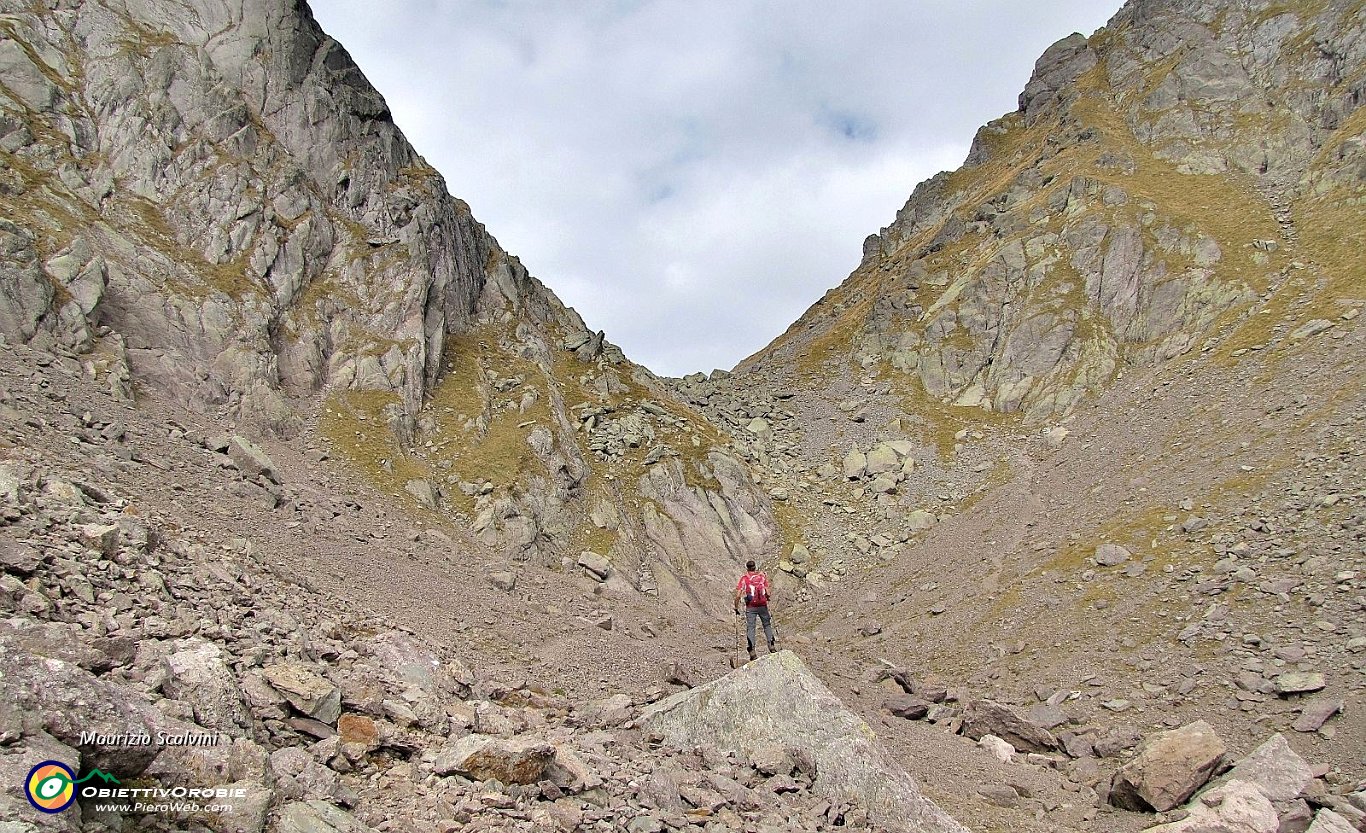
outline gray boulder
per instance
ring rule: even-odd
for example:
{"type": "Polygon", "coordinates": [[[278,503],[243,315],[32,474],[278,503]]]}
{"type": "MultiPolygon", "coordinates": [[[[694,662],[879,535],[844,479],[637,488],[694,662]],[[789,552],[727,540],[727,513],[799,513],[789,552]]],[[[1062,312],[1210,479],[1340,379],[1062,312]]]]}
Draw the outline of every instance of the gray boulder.
{"type": "Polygon", "coordinates": [[[0,629],[0,703],[8,705],[14,714],[24,715],[25,735],[40,730],[79,752],[81,764],[115,772],[121,777],[139,775],[164,747],[157,738],[156,727],[163,718],[135,692],[97,678],[74,664],[29,653],[10,641],[12,632],[0,629]],[[81,744],[82,733],[104,736],[145,736],[149,742],[125,746],[100,743],[81,744]]]}
{"type": "Polygon", "coordinates": [[[842,464],[843,474],[846,479],[853,480],[859,479],[866,473],[868,461],[866,455],[855,446],[846,454],[842,464]]]}
{"type": "Polygon", "coordinates": [[[1145,745],[1138,756],[1117,771],[1111,785],[1110,802],[1116,806],[1137,811],[1155,810],[1164,812],[1182,804],[1209,780],[1223,762],[1227,749],[1211,726],[1204,721],[1196,721],[1173,731],[1162,733],[1145,745]]]}
{"type": "Polygon", "coordinates": [[[317,762],[309,752],[299,747],[286,747],[270,754],[270,767],[274,774],[277,787],[282,798],[298,800],[321,800],[349,805],[355,803],[355,796],[341,784],[338,774],[329,768],[317,762]]]}
{"type": "Polygon", "coordinates": [[[994,735],[1006,741],[1018,750],[1043,753],[1060,749],[1059,741],[1050,732],[1008,706],[991,700],[977,700],[968,704],[963,715],[962,733],[973,740],[979,740],[986,735],[994,735]]]}
{"type": "Polygon", "coordinates": [[[1320,810],[1315,817],[1314,821],[1308,829],[1307,833],[1356,833],[1356,828],[1343,816],[1331,810],[1325,808],[1320,810]]]}
{"type": "Polygon", "coordinates": [[[334,724],[340,716],[341,704],[341,692],[339,688],[316,673],[310,667],[297,663],[282,663],[263,668],[263,675],[270,685],[284,695],[291,705],[307,716],[328,724],[334,724]]]}
{"type": "Polygon", "coordinates": [[[462,663],[455,659],[444,660],[411,636],[398,631],[389,631],[374,636],[370,642],[370,650],[377,665],[396,685],[399,692],[416,690],[443,704],[448,701],[468,696],[475,681],[473,673],[462,663]]]}
{"type": "Polygon", "coordinates": [[[582,551],[576,564],[586,570],[595,578],[599,580],[606,580],[612,573],[611,563],[604,557],[591,551],[582,551]]]}
{"type": "Polygon", "coordinates": [[[1238,763],[1226,776],[1229,781],[1237,780],[1253,784],[1274,803],[1294,800],[1313,779],[1313,773],[1307,762],[1292,749],[1280,733],[1274,735],[1238,763]]]}
{"type": "Polygon", "coordinates": [[[22,785],[33,767],[44,761],[59,761],[78,773],[80,766],[80,757],[76,750],[39,731],[15,746],[7,746],[4,754],[0,754],[0,784],[5,785],[0,791],[0,831],[22,833],[39,830],[48,831],[79,831],[83,828],[80,805],[76,804],[58,814],[45,814],[34,808],[25,797],[22,785]],[[5,824],[14,824],[8,829],[5,824]]]}
{"type": "Polygon", "coordinates": [[[1255,785],[1235,780],[1205,793],[1190,806],[1190,814],[1177,822],[1148,828],[1144,833],[1279,833],[1279,818],[1274,805],[1255,785]]]}
{"type": "Polygon", "coordinates": [[[1331,717],[1341,711],[1344,705],[1344,701],[1340,699],[1321,697],[1308,702],[1302,709],[1300,717],[1291,725],[1296,732],[1314,732],[1321,728],[1331,717]]]}
{"type": "Polygon", "coordinates": [[[1131,558],[1131,553],[1125,548],[1116,544],[1104,544],[1096,548],[1094,560],[1098,566],[1117,566],[1126,562],[1131,558]]]}
{"type": "Polygon", "coordinates": [[[872,448],[866,455],[866,471],[872,475],[876,475],[900,469],[901,463],[896,451],[889,444],[881,443],[872,448]]]}
{"type": "Polygon", "coordinates": [[[1325,675],[1320,672],[1303,672],[1295,671],[1282,674],[1276,678],[1275,685],[1276,693],[1283,696],[1297,694],[1309,693],[1321,690],[1326,687],[1325,675]]]}
{"type": "Polygon", "coordinates": [[[479,780],[495,779],[507,784],[532,784],[540,781],[556,757],[554,746],[539,738],[522,738],[504,739],[475,734],[462,737],[440,752],[433,763],[434,770],[439,776],[453,773],[479,780]]]}
{"type": "Polygon", "coordinates": [[[280,480],[279,475],[274,463],[264,451],[246,438],[234,435],[231,440],[227,453],[234,466],[246,477],[251,478],[260,477],[278,484],[280,480]]]}
{"type": "Polygon", "coordinates": [[[167,656],[164,662],[167,678],[162,691],[169,698],[189,702],[193,708],[196,722],[206,727],[235,733],[244,728],[250,728],[251,720],[235,675],[224,660],[223,652],[214,644],[195,639],[181,649],[167,656]]]}
{"type": "Polygon", "coordinates": [[[438,494],[431,481],[424,479],[410,479],[405,484],[405,490],[425,508],[434,510],[439,508],[440,503],[438,494]]]}
{"type": "Polygon", "coordinates": [[[938,518],[932,513],[923,509],[918,509],[908,513],[905,519],[905,525],[908,530],[915,531],[922,531],[930,529],[938,522],[938,518]]]}
{"type": "Polygon", "coordinates": [[[855,801],[882,830],[927,833],[966,833],[965,829],[922,795],[914,781],[896,765],[866,723],[853,714],[818,680],[793,652],[785,650],[758,659],[720,679],[680,693],[647,707],[637,722],[645,731],[658,735],[673,747],[710,747],[724,753],[735,752],[749,759],[778,745],[816,763],[816,777],[811,789],[833,802],[855,801]]]}

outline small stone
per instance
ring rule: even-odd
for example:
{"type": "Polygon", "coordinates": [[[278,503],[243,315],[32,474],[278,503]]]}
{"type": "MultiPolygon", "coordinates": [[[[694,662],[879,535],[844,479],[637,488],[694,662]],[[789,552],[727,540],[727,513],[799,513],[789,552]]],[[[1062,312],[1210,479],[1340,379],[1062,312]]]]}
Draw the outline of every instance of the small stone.
{"type": "Polygon", "coordinates": [[[517,579],[516,574],[510,571],[497,571],[489,573],[488,577],[490,582],[495,588],[508,592],[512,591],[515,588],[517,579]]]}
{"type": "Polygon", "coordinates": [[[1282,695],[1307,693],[1321,690],[1326,687],[1326,680],[1324,674],[1319,672],[1287,672],[1276,678],[1275,685],[1276,693],[1282,695]]]}
{"type": "Polygon", "coordinates": [[[987,785],[978,788],[977,793],[989,803],[1004,808],[1016,808],[1019,804],[1019,794],[1014,788],[1008,785],[987,785]]]}
{"type": "Polygon", "coordinates": [[[1292,724],[1292,728],[1296,731],[1305,733],[1318,731],[1331,717],[1341,711],[1344,705],[1343,700],[1331,698],[1317,698],[1304,705],[1301,714],[1292,724]]]}
{"type": "Polygon", "coordinates": [[[1107,543],[1100,546],[1095,551],[1094,560],[1097,565],[1110,567],[1117,566],[1126,562],[1131,558],[1131,553],[1121,545],[1107,543]]]}
{"type": "Polygon", "coordinates": [[[1016,751],[1013,746],[1001,738],[988,734],[979,739],[978,745],[1002,763],[1008,764],[1013,762],[1016,751]]]}

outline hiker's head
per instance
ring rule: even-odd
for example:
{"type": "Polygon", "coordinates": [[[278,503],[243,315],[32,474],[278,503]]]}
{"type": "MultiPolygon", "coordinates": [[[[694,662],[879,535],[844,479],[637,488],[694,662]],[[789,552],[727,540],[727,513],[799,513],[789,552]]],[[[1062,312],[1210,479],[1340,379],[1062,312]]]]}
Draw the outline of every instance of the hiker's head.
{"type": "Polygon", "coordinates": [[[746,569],[753,572],[756,568],[756,564],[753,560],[749,560],[746,564],[746,569]]]}

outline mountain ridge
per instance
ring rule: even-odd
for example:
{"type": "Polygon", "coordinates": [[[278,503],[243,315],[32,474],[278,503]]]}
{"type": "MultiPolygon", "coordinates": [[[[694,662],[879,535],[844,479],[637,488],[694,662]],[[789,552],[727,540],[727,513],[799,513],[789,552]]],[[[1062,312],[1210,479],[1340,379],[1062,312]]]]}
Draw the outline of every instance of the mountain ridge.
{"type": "MultiPolygon", "coordinates": [[[[1102,386],[1123,363],[1163,361],[1191,350],[1210,327],[1281,281],[1250,276],[1288,265],[1283,179],[1300,171],[1329,187],[1343,166],[1359,165],[1345,120],[1361,96],[1361,75],[1343,76],[1353,42],[1361,12],[1350,3],[1322,4],[1317,15],[1304,21],[1292,11],[1223,11],[1224,37],[1251,39],[1228,45],[1249,58],[1245,69],[1203,25],[1218,18],[1222,4],[1175,5],[1130,3],[1090,40],[1073,34],[1046,50],[1020,99],[1020,110],[981,128],[963,169],[922,182],[893,223],[866,242],[864,265],[766,349],[741,363],[738,370],[802,354],[798,365],[831,348],[853,351],[855,361],[881,364],[936,400],[1008,413],[1023,409],[1031,422],[1066,414],[1075,398],[1102,386]],[[1322,78],[1336,97],[1320,104],[1275,87],[1289,111],[1254,102],[1256,82],[1285,83],[1288,77],[1322,78]],[[1337,34],[1321,38],[1327,58],[1276,52],[1288,40],[1304,47],[1316,26],[1337,34]],[[1178,179],[1182,188],[1200,188],[1207,215],[1161,216],[1190,200],[1169,188],[1178,179]],[[1281,126],[1261,132],[1228,132],[1236,118],[1281,126]],[[1335,148],[1345,156],[1311,171],[1315,151],[1335,148]],[[1121,215],[1136,206],[1150,214],[1151,227],[1121,215]],[[1041,217],[1069,217],[1059,229],[1037,227],[1041,217]],[[1076,312],[1097,311],[1098,330],[1076,312]],[[1037,297],[1053,288],[1067,305],[1037,297]],[[1267,189],[1276,206],[1250,186],[1267,189]],[[1259,147],[1237,144],[1258,135],[1259,147]],[[1154,20],[1171,42],[1157,39],[1154,20]]],[[[1340,207],[1345,229],[1356,214],[1349,197],[1340,207]]],[[[1341,290],[1348,275],[1340,270],[1331,280],[1341,290]]],[[[1340,179],[1336,185],[1350,195],[1352,178],[1340,179]]],[[[1321,201],[1306,194],[1304,211],[1321,201]]]]}

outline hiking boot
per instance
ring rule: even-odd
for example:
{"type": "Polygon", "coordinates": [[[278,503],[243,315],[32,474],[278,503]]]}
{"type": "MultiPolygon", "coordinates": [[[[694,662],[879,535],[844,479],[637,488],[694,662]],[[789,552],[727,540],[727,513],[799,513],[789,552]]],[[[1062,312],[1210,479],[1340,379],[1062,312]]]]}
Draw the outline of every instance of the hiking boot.
{"type": "Polygon", "coordinates": [[[769,642],[768,645],[768,653],[774,653],[776,650],[776,646],[775,642],[769,642]]]}
{"type": "Polygon", "coordinates": [[[748,652],[749,660],[753,661],[757,659],[757,654],[755,650],[751,649],[748,652]]]}

